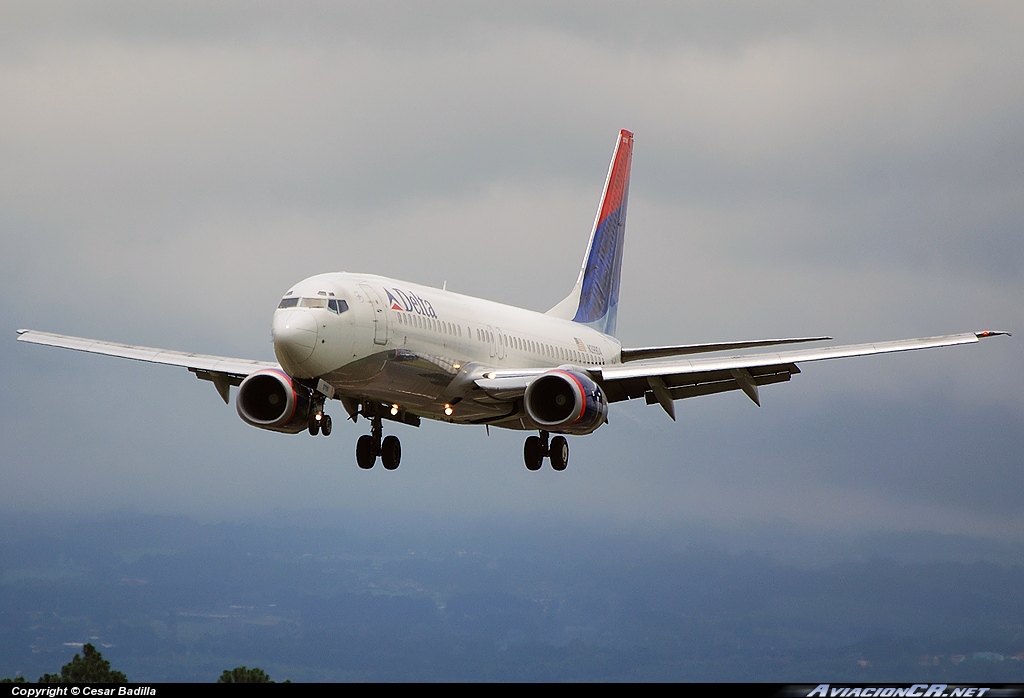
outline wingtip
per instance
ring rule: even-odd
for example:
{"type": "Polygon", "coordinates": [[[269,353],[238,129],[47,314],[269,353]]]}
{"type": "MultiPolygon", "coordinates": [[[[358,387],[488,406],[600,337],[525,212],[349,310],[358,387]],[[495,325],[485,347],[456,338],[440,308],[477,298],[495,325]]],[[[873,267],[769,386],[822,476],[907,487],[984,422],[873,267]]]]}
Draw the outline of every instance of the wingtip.
{"type": "Polygon", "coordinates": [[[29,329],[17,329],[16,332],[19,336],[24,334],[30,331],[29,329]]]}
{"type": "Polygon", "coordinates": [[[1007,336],[1013,336],[1010,332],[1006,331],[994,330],[987,330],[983,331],[978,331],[974,333],[979,339],[994,336],[998,336],[1002,335],[1007,336]]]}

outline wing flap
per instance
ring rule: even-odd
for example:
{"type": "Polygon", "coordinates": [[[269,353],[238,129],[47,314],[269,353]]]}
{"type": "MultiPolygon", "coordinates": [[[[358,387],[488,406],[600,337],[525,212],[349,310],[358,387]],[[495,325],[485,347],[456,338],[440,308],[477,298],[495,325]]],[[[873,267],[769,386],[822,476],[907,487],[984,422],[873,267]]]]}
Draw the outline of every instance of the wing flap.
{"type": "MultiPolygon", "coordinates": [[[[606,378],[604,382],[605,393],[609,401],[613,402],[644,397],[648,405],[659,401],[650,383],[651,377],[658,378],[664,383],[669,397],[674,400],[742,389],[740,382],[734,374],[738,369],[669,374],[612,380],[606,378]]],[[[745,369],[755,387],[789,381],[791,376],[800,373],[800,369],[794,364],[778,364],[766,366],[752,367],[745,369]]]]}
{"type": "MultiPolygon", "coordinates": [[[[736,377],[730,375],[728,378],[714,379],[702,377],[698,380],[668,390],[670,397],[675,400],[743,389],[736,377]]],[[[755,386],[760,386],[789,381],[793,374],[799,373],[799,369],[794,364],[791,371],[782,366],[778,372],[756,374],[751,373],[755,386]]],[[[654,404],[658,402],[657,398],[651,391],[644,395],[647,404],[654,404]]]]}

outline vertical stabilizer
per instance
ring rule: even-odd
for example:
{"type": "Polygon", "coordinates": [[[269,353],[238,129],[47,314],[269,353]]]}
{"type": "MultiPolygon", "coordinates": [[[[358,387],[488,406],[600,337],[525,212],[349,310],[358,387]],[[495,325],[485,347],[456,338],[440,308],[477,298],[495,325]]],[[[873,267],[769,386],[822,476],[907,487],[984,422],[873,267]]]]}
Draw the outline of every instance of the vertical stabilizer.
{"type": "Polygon", "coordinates": [[[622,129],[618,137],[595,222],[578,280],[570,294],[547,313],[547,314],[579,322],[611,336],[615,333],[623,245],[633,141],[633,133],[622,129]]]}

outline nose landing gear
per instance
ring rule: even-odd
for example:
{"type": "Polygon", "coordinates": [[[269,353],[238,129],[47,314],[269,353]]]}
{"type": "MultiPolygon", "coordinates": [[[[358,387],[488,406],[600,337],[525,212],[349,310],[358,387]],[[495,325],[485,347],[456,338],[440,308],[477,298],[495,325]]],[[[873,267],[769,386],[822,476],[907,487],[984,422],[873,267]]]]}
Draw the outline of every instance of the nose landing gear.
{"type": "Polygon", "coordinates": [[[309,416],[308,431],[311,436],[315,436],[321,433],[325,436],[330,436],[332,429],[332,424],[331,417],[324,413],[324,399],[314,402],[314,406],[309,416]]]}
{"type": "Polygon", "coordinates": [[[541,430],[540,436],[531,436],[527,438],[524,447],[524,459],[527,469],[531,471],[536,471],[540,469],[546,457],[550,457],[552,469],[559,471],[565,470],[568,464],[569,456],[569,448],[568,443],[564,436],[558,435],[549,441],[549,433],[541,430]]]}
{"type": "Polygon", "coordinates": [[[311,436],[316,436],[319,432],[326,436],[330,436],[332,429],[332,421],[330,416],[319,411],[310,416],[308,430],[311,436]]]}

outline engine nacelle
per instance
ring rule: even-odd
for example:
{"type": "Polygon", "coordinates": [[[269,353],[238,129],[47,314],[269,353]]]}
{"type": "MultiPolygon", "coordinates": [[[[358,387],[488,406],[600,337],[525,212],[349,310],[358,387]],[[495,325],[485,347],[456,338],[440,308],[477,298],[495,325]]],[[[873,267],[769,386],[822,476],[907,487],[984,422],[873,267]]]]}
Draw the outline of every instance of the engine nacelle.
{"type": "Polygon", "coordinates": [[[601,389],[594,381],[585,375],[567,370],[558,369],[544,373],[530,383],[525,393],[524,404],[527,415],[537,427],[544,430],[572,434],[589,434],[606,422],[608,406],[601,389]]]}
{"type": "Polygon", "coordinates": [[[311,407],[311,402],[308,391],[300,385],[297,390],[290,377],[282,371],[274,369],[264,369],[250,374],[240,384],[236,401],[236,409],[241,419],[252,426],[287,433],[297,433],[307,428],[311,407]]]}

